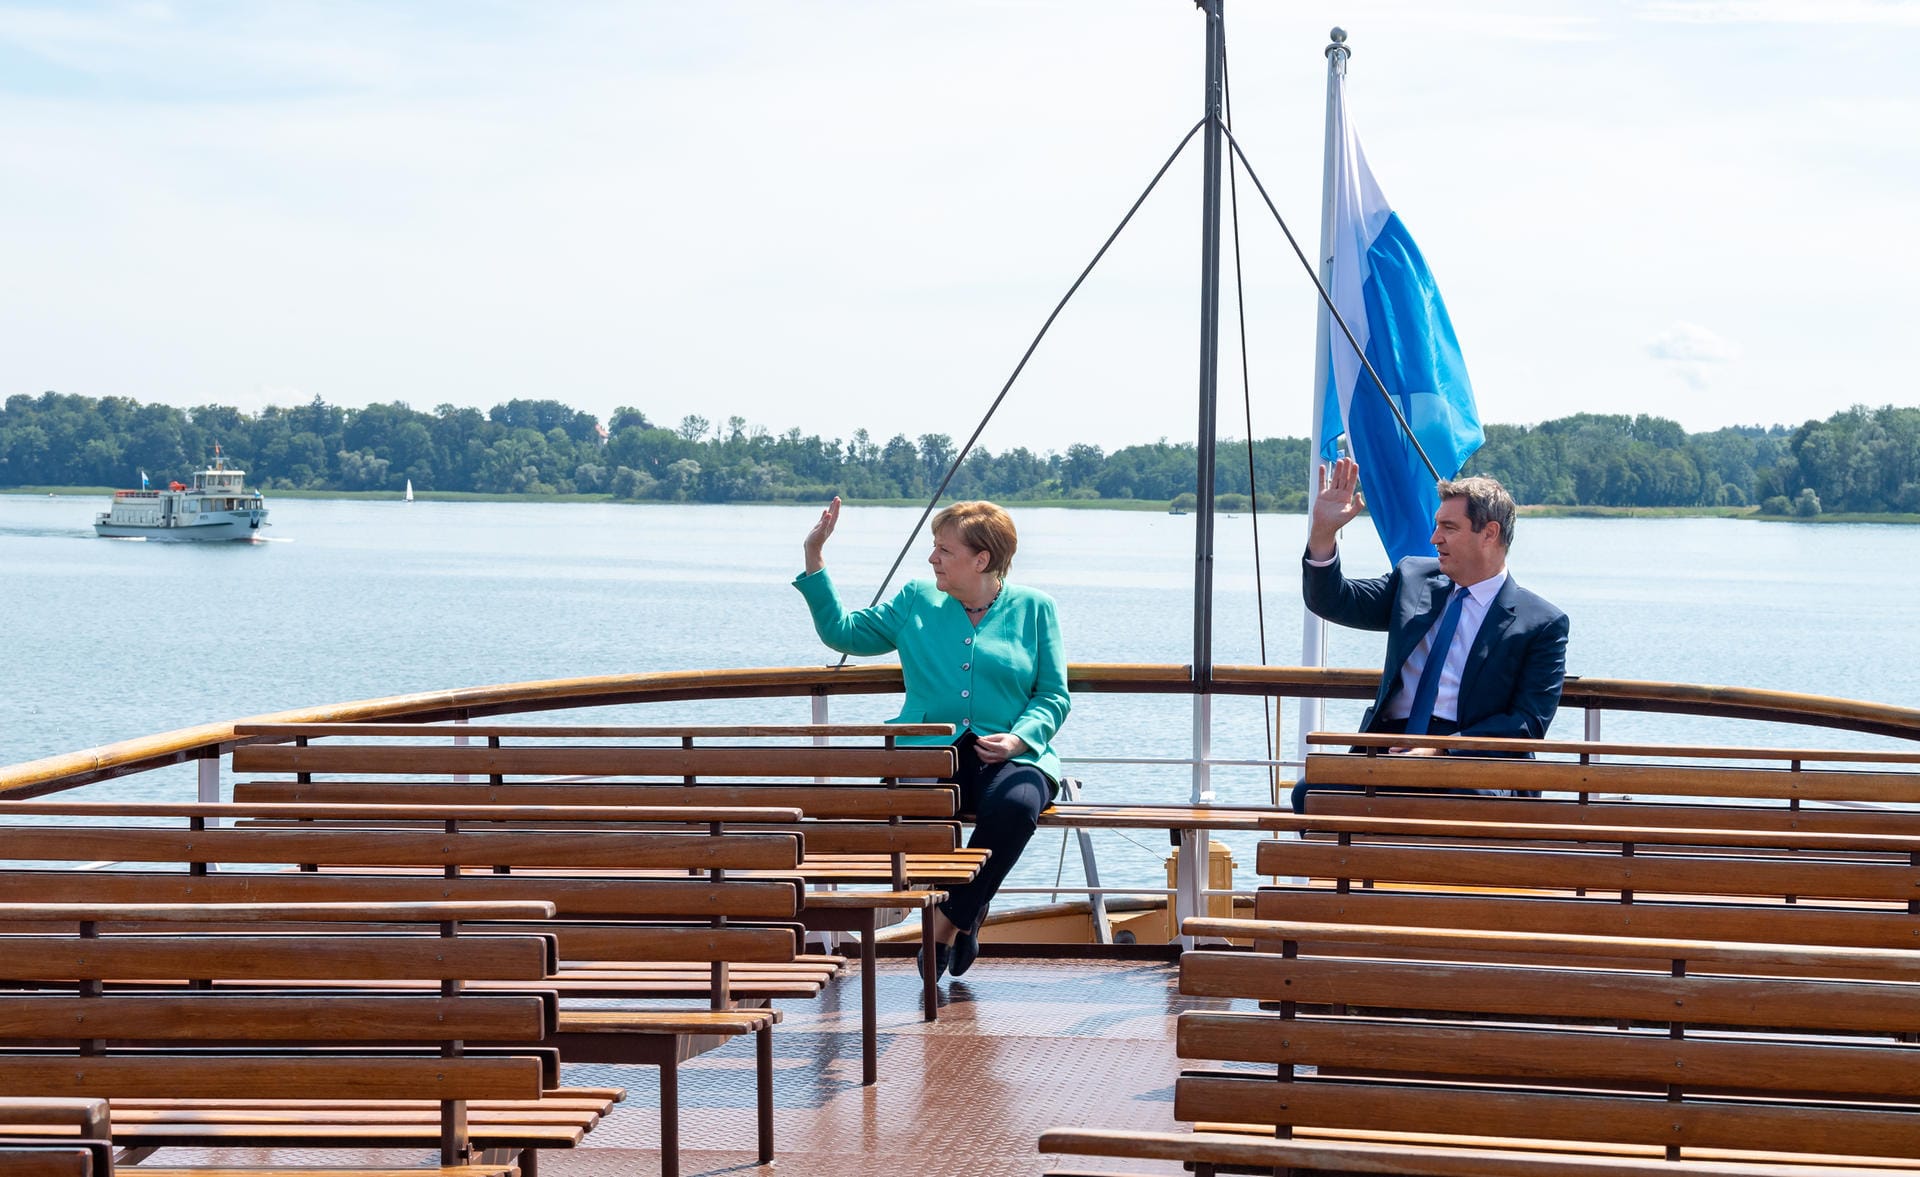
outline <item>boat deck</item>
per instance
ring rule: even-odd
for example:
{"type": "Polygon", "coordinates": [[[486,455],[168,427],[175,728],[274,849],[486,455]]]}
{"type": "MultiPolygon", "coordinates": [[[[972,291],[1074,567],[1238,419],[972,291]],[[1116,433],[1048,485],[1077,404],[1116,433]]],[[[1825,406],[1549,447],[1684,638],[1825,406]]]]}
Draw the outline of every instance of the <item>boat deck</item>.
{"type": "MultiPolygon", "coordinates": [[[[980,1177],[1034,1177],[1049,1164],[1035,1149],[1040,1132],[1055,1125],[1173,1130],[1172,1087],[1177,1068],[1173,1044],[1173,1020],[1182,1010],[1227,1008],[1234,1003],[1178,995],[1177,965],[1169,961],[983,957],[965,978],[944,980],[939,1021],[921,1020],[911,958],[880,961],[880,1077],[871,1089],[860,1086],[858,977],[844,974],[819,1001],[786,1003],[784,1024],[775,1031],[776,1164],[755,1165],[752,1039],[744,1037],[682,1065],[681,1075],[683,1175],[830,1177],[883,1172],[980,1177]]],[[[653,1068],[581,1065],[565,1068],[568,1083],[626,1086],[630,1098],[572,1151],[546,1152],[539,1162],[543,1177],[608,1177],[658,1172],[657,1072],[653,1068]]],[[[217,1158],[234,1164],[265,1160],[266,1153],[224,1149],[217,1158]]],[[[322,1164],[328,1154],[278,1152],[275,1161],[322,1164]]],[[[167,1149],[149,1164],[217,1155],[167,1149]]],[[[1125,1170],[1125,1162],[1102,1162],[1102,1168],[1125,1170]]]]}

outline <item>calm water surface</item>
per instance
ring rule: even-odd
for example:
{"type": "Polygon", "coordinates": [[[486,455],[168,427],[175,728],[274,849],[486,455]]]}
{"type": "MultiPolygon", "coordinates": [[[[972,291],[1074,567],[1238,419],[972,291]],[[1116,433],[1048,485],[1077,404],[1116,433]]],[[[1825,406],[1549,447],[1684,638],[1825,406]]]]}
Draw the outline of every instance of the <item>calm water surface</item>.
{"type": "MultiPolygon", "coordinates": [[[[295,707],[454,686],[701,667],[816,665],[829,661],[790,582],[815,508],[276,500],[267,544],[169,544],[95,539],[92,498],[0,495],[0,563],[7,607],[0,621],[0,765],[199,723],[295,707]]],[[[1920,528],[1675,519],[1524,519],[1517,528],[1513,574],[1571,614],[1570,674],[1765,687],[1920,706],[1920,643],[1903,586],[1920,561],[1920,528]]],[[[1016,509],[1022,544],[1014,576],[1057,597],[1072,661],[1184,663],[1190,659],[1193,519],[1150,513],[1016,509]]],[[[1081,695],[1058,744],[1064,755],[1184,756],[1190,721],[1185,701],[1081,695]]],[[[1250,516],[1218,521],[1216,661],[1260,661],[1250,516]]],[[[911,509],[849,508],[827,556],[845,597],[867,600],[919,514],[911,509]]],[[[1298,563],[1304,519],[1261,517],[1268,660],[1300,661],[1298,563]]],[[[1615,739],[1811,742],[1805,730],[1610,712],[1604,734],[1615,739]]],[[[1184,769],[1084,766],[1090,796],[1104,800],[1184,799],[1189,783],[1184,769]]],[[[1267,742],[1258,702],[1225,699],[1216,704],[1215,755],[1262,757],[1267,742]]],[[[664,720],[807,720],[806,700],[766,700],[737,704],[672,704],[649,711],[664,720]]],[[[119,797],[190,798],[191,771],[176,768],[98,787],[119,797]]],[[[1145,883],[1165,850],[1153,836],[1118,839],[1112,871],[1145,883]]],[[[1331,662],[1377,668],[1384,636],[1335,630],[1331,662]]],[[[1364,526],[1350,529],[1343,549],[1350,572],[1384,571],[1379,544],[1364,526]]],[[[1266,799],[1265,774],[1222,770],[1216,781],[1225,800],[1266,799]]],[[[892,699],[835,699],[836,720],[890,717],[892,699]]],[[[1019,873],[1052,879],[1058,836],[1044,833],[1019,873]]],[[[1328,726],[1353,726],[1361,705],[1331,704],[1328,726]]],[[[1875,745],[1873,738],[1821,733],[1820,746],[1875,745]]],[[[916,541],[902,575],[923,575],[926,544],[916,541]]],[[[1555,734],[1578,735],[1581,714],[1563,711],[1555,734]]],[[[1284,750],[1294,747],[1295,714],[1283,711],[1284,750]]]]}

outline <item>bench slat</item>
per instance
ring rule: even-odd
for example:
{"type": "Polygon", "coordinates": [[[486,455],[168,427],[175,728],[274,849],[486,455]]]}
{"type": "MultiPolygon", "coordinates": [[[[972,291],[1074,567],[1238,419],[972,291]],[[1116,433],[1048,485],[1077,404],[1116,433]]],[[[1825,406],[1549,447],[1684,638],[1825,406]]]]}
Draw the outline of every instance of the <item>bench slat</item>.
{"type": "MultiPolygon", "coordinates": [[[[1276,1018],[1258,1014],[1194,1013],[1179,1019],[1178,1054],[1184,1058],[1291,1064],[1469,1079],[1486,1076],[1551,1084],[1574,1082],[1581,1086],[1628,1085],[1647,1090],[1677,1081],[1694,1090],[1772,1092],[1829,1097],[1912,1097],[1920,1096],[1920,1051],[1890,1049],[1883,1045],[1828,1044],[1813,1050],[1802,1040],[1768,1042],[1709,1038],[1674,1038],[1652,1033],[1427,1024],[1405,1019],[1382,1022],[1276,1018]]],[[[1568,971],[1553,972],[1569,988],[1568,1006],[1582,1010],[1580,987],[1568,971]]]]}
{"type": "Polygon", "coordinates": [[[588,783],[467,783],[329,780],[306,782],[267,780],[234,783],[235,801],[267,803],[391,803],[400,801],[439,805],[646,806],[735,807],[793,806],[812,818],[951,818],[957,810],[956,789],[948,785],[902,785],[888,788],[880,783],[827,785],[715,785],[588,783]]]}
{"type": "MultiPolygon", "coordinates": [[[[806,850],[819,853],[908,853],[937,854],[953,852],[960,846],[960,826],[952,822],[918,821],[895,825],[873,822],[835,820],[809,822],[802,828],[806,850]]],[[[531,826],[505,817],[498,823],[489,822],[477,828],[476,832],[493,832],[504,829],[554,831],[622,831],[630,828],[618,818],[600,821],[554,820],[531,826]]],[[[420,828],[431,823],[353,821],[298,822],[283,820],[245,822],[241,829],[310,829],[319,824],[329,828],[379,829],[420,828]]],[[[744,822],[727,827],[735,834],[766,833],[794,833],[794,826],[760,825],[744,822]]]]}
{"type": "Polygon", "coordinates": [[[1210,1075],[1184,1077],[1176,1082],[1174,1115],[1181,1120],[1222,1120],[1257,1124],[1308,1123],[1349,1130],[1449,1133],[1469,1124],[1476,1134],[1524,1139],[1615,1141],[1665,1146],[1893,1157],[1920,1156],[1920,1117],[1907,1110],[1874,1111],[1786,1104],[1668,1103],[1663,1095],[1627,1097],[1498,1090],[1466,1086],[1441,1088],[1374,1082],[1285,1083],[1210,1075]]]}
{"type": "Polygon", "coordinates": [[[788,869],[799,862],[799,837],[794,834],[726,835],[519,831],[510,833],[405,831],[354,831],[348,838],[327,830],[229,829],[182,831],[146,828],[0,827],[9,858],[25,860],[262,863],[328,862],[339,865],[375,865],[426,862],[445,865],[487,865],[504,862],[533,866],[612,867],[662,866],[689,869],[788,869]]]}
{"type": "Polygon", "coordinates": [[[1454,788],[1529,789],[1553,792],[1641,793],[1674,796],[1760,798],[1782,800],[1920,802],[1920,773],[1826,770],[1796,772],[1782,769],[1707,767],[1622,763],[1584,764],[1556,761],[1459,757],[1406,757],[1317,754],[1308,756],[1305,779],[1312,784],[1438,789],[1454,788]]]}
{"type": "Polygon", "coordinates": [[[538,982],[548,976],[548,945],[538,936],[463,935],[453,940],[424,935],[332,937],[216,935],[212,936],[171,935],[167,936],[112,936],[88,941],[69,937],[10,936],[4,943],[8,978],[38,981],[97,979],[147,981],[198,978],[301,980],[348,976],[360,980],[411,979],[482,979],[538,982]]]}
{"type": "MultiPolygon", "coordinates": [[[[800,912],[801,890],[797,881],[732,879],[721,885],[702,879],[660,879],[527,876],[467,873],[452,879],[421,874],[342,875],[330,872],[220,873],[197,876],[166,872],[55,872],[41,871],[0,872],[0,902],[17,902],[45,897],[53,886],[75,900],[104,903],[144,900],[184,903],[273,903],[311,901],[357,903],[363,906],[376,900],[406,902],[537,900],[551,903],[558,917],[642,918],[653,915],[704,918],[792,919],[800,912]]],[[[525,918],[503,913],[492,918],[525,918]]]]}
{"type": "MultiPolygon", "coordinates": [[[[1395,961],[1343,958],[1286,958],[1266,953],[1189,952],[1181,957],[1181,992],[1188,995],[1421,1010],[1549,1017],[1577,1013],[1582,1018],[1735,1026],[1777,1026],[1864,1033],[1901,1034],[1920,1024],[1920,986],[1688,975],[1535,969],[1422,961],[1413,966],[1395,961]]],[[[1263,1025],[1279,1028],[1289,1023],[1267,1019],[1263,1025]]]]}
{"type": "Polygon", "coordinates": [[[1625,802],[1583,802],[1560,798],[1510,798],[1399,794],[1370,796],[1356,793],[1328,792],[1314,795],[1312,808],[1314,815],[1405,818],[1432,821],[1511,823],[1516,824],[1743,831],[1764,830],[1791,832],[1910,837],[1920,836],[1920,812],[1885,809],[1859,810],[1748,805],[1744,806],[1683,805],[1651,801],[1625,802]]]}
{"type": "MultiPolygon", "coordinates": [[[[237,1039],[362,1042],[420,1041],[423,1025],[448,1038],[539,1040],[545,1029],[545,1002],[533,996],[334,998],[322,1003],[304,997],[223,996],[217,1005],[184,1001],[176,997],[109,994],[100,997],[0,996],[0,1038],[72,1040],[80,1030],[98,1038],[134,1038],[158,1041],[220,1041],[237,1039]]],[[[0,1110],[0,1122],[19,1123],[0,1110]]]]}
{"type": "Polygon", "coordinates": [[[1802,1166],[1697,1160],[1670,1161],[1484,1148],[1423,1147],[1417,1144],[1301,1139],[1280,1141],[1240,1135],[1055,1128],[1041,1135],[1039,1151],[1049,1153],[1194,1162],[1259,1169],[1295,1168],[1312,1171],[1399,1174],[1426,1177],[1537,1177],[1544,1172],[1561,1177],[1816,1177],[1825,1170],[1802,1166]]]}
{"type": "Polygon", "coordinates": [[[234,748],[232,765],[234,772],[266,772],[586,776],[775,777],[855,776],[864,777],[946,777],[955,770],[951,746],[884,748],[801,746],[774,748],[706,747],[484,747],[443,745],[331,745],[254,744],[234,748]]]}
{"type": "Polygon", "coordinates": [[[1343,847],[1316,842],[1264,841],[1256,851],[1257,870],[1264,875],[1346,878],[1401,883],[1456,883],[1470,877],[1476,886],[1546,890],[1574,889],[1701,894],[1792,895],[1904,901],[1920,893],[1920,864],[1827,862],[1784,858],[1691,857],[1643,852],[1630,857],[1610,853],[1484,850],[1449,847],[1411,847],[1365,843],[1343,847]]]}
{"type": "Polygon", "coordinates": [[[1920,944],[1920,916],[1892,906],[1882,911],[1845,910],[1809,905],[1664,902],[1639,897],[1630,905],[1608,899],[1419,893],[1393,890],[1355,890],[1343,895],[1323,888],[1262,888],[1254,898],[1256,919],[1452,928],[1476,930],[1687,939],[1708,928],[1716,939],[1765,943],[1797,942],[1842,947],[1909,949],[1920,944]]]}
{"type": "Polygon", "coordinates": [[[540,1061],[532,1058],[506,1057],[421,1058],[390,1056],[195,1056],[189,1066],[181,1058],[163,1055],[36,1058],[15,1054],[0,1058],[0,1094],[65,1094],[111,1098],[123,1095],[207,1099],[240,1098],[324,1098],[340,1092],[362,1098],[537,1099],[542,1089],[540,1061]]]}

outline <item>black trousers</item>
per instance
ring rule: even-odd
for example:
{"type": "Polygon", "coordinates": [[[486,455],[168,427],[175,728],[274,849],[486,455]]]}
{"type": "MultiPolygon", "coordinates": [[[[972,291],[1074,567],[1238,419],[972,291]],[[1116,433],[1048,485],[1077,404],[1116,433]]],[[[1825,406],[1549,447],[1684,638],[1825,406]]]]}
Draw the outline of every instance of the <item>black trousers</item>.
{"type": "Polygon", "coordinates": [[[1034,766],[1009,762],[986,764],[977,755],[975,736],[969,731],[954,744],[958,763],[952,782],[960,786],[961,819],[974,821],[967,847],[990,850],[990,856],[972,881],[948,889],[948,897],[939,908],[961,930],[977,930],[988,906],[1036,830],[1041,812],[1054,798],[1059,786],[1034,766]]]}

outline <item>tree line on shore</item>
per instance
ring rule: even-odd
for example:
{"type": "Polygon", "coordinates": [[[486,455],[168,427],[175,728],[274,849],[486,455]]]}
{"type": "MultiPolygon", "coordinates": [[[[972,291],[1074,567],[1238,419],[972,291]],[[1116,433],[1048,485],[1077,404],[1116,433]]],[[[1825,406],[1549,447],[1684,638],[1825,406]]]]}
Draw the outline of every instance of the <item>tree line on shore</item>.
{"type": "MultiPolygon", "coordinates": [[[[249,470],[251,484],[270,490],[398,491],[410,480],[417,490],[512,494],[606,494],[618,499],[695,502],[814,501],[836,494],[855,499],[924,499],[938,484],[957,452],[951,435],[825,438],[793,428],[777,435],[736,415],[720,425],[696,415],[664,427],[636,408],[620,407],[603,429],[595,417],[554,400],[511,400],[486,411],[443,404],[426,413],[397,402],[347,410],[321,401],[251,414],[218,404],[191,408],[49,392],[10,396],[0,410],[0,486],[136,485],[141,471],[161,486],[207,464],[219,442],[230,465],[249,470]]],[[[1498,477],[1522,503],[1578,507],[1759,507],[1764,513],[1814,515],[1825,512],[1920,513],[1920,408],[1854,407],[1798,426],[1734,427],[1693,434],[1663,417],[1581,413],[1531,426],[1492,425],[1466,471],[1498,477]]],[[[949,487],[949,498],[1169,502],[1192,493],[1197,465],[1195,446],[1162,440],[1108,451],[1085,443],[1039,454],[1025,447],[971,453],[949,487]]],[[[1224,509],[1244,509],[1256,484],[1262,509],[1304,510],[1308,446],[1303,438],[1267,438],[1221,444],[1214,487],[1224,509]]]]}

